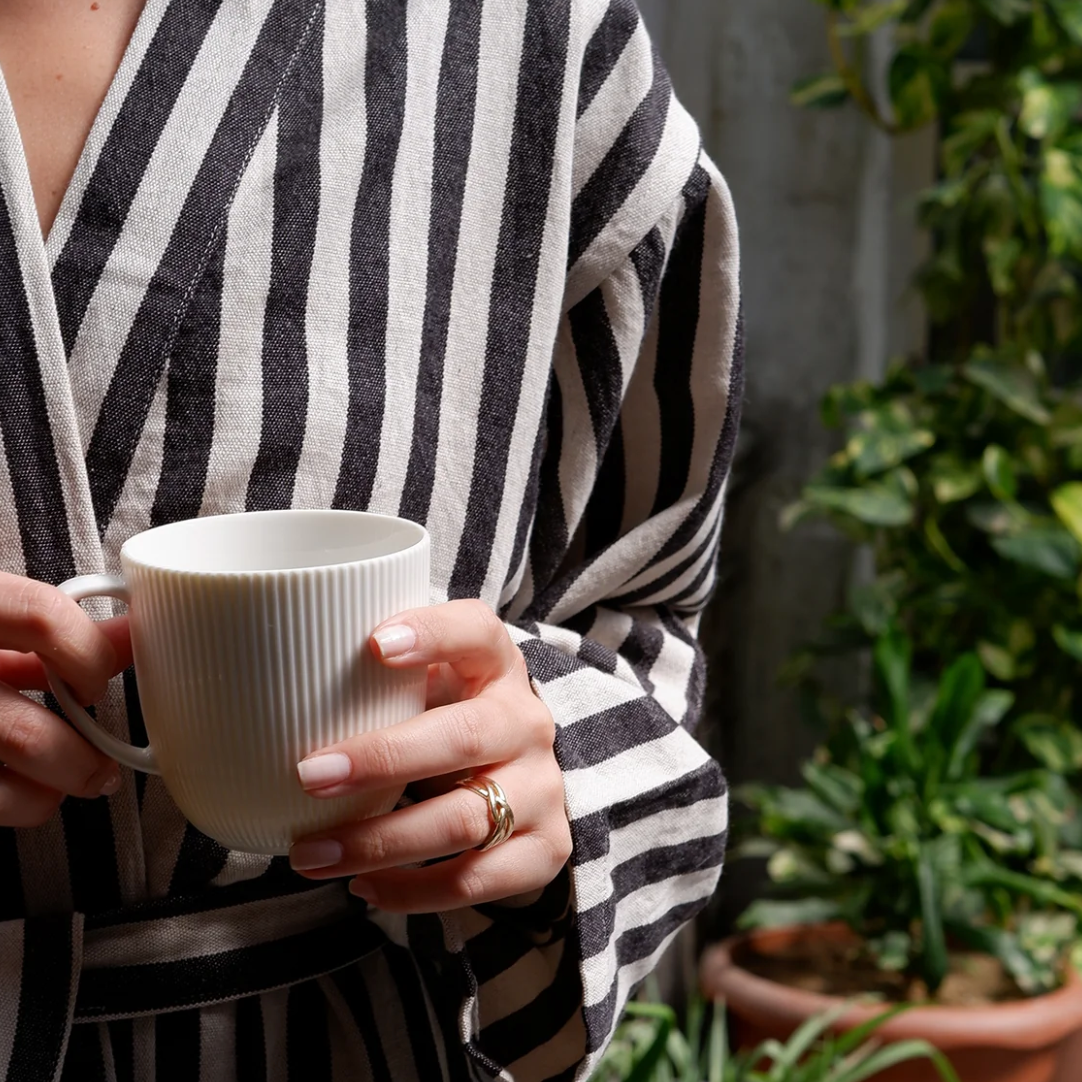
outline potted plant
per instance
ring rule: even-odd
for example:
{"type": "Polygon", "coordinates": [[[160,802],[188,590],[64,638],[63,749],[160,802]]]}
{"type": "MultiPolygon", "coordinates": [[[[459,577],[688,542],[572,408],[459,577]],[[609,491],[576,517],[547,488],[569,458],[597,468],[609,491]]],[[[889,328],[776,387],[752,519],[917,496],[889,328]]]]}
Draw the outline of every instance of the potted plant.
{"type": "Polygon", "coordinates": [[[876,1032],[898,1012],[880,1013],[840,1037],[832,1031],[840,1012],[830,1012],[811,1018],[783,1044],[774,1040],[743,1054],[730,1055],[726,1031],[724,1004],[716,1004],[709,1024],[702,1000],[691,1003],[685,1033],[678,1028],[675,1010],[657,1002],[632,1002],[610,1045],[592,1077],[590,1082],[864,1082],[899,1064],[920,1065],[925,1082],[938,1078],[945,1082],[958,1082],[946,1058],[926,1042],[917,1039],[884,1047],[876,1032]]]}
{"type": "MultiPolygon", "coordinates": [[[[753,903],[741,921],[750,934],[707,952],[701,969],[705,993],[727,999],[742,1045],[786,1035],[807,1019],[858,993],[922,1006],[884,1025],[885,1038],[926,1038],[950,1057],[963,1082],[1048,1082],[1064,1042],[1082,1027],[1082,981],[1067,959],[1078,939],[1082,909],[1082,823],[1071,788],[1060,774],[1040,766],[992,776],[981,770],[981,745],[995,732],[1012,705],[1012,692],[990,687],[976,654],[964,654],[932,685],[913,677],[909,639],[892,627],[875,643],[873,710],[846,710],[813,760],[803,764],[804,787],[750,786],[739,794],[755,811],[755,833],[742,852],[767,857],[776,897],[753,903]]],[[[846,1026],[867,1020],[877,1008],[869,1005],[846,1014],[846,1026]]],[[[897,1078],[924,1078],[914,1070],[897,1078]]]]}

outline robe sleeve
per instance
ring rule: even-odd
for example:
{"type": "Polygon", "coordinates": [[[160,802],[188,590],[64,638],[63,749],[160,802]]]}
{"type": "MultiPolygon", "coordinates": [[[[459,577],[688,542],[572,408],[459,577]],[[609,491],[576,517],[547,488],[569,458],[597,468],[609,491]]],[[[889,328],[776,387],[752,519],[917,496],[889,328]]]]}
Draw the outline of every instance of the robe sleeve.
{"type": "Polygon", "coordinates": [[[611,3],[589,48],[609,73],[603,80],[585,61],[579,123],[584,130],[572,207],[567,303],[556,344],[535,516],[524,575],[502,614],[557,725],[556,754],[563,773],[574,851],[566,871],[531,905],[482,907],[442,916],[443,948],[455,964],[442,973],[459,1002],[458,1034],[479,1074],[516,1080],[586,1079],[612,1034],[627,999],[680,929],[706,904],[719,879],[727,827],[727,794],[722,772],[693,736],[703,700],[705,661],[696,637],[699,615],[712,593],[726,484],[734,449],[742,391],[742,350],[736,225],[728,190],[668,86],[631,3],[611,3]]]}

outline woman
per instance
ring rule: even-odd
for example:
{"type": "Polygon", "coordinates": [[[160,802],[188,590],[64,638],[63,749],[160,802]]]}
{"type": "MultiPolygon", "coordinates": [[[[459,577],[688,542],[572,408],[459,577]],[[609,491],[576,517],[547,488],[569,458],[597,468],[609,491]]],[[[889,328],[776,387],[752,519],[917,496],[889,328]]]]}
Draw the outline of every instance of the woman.
{"type": "Polygon", "coordinates": [[[726,821],[722,775],[692,738],[704,682],[695,624],[709,594],[741,393],[736,232],[728,195],[654,55],[632,0],[147,0],[0,0],[0,440],[0,828],[0,1074],[10,1080],[343,1079],[585,1078],[631,991],[716,886],[726,821]],[[38,654],[48,656],[115,733],[143,742],[124,617],[97,625],[52,588],[67,576],[116,568],[121,542],[147,526],[198,515],[289,506],[362,508],[424,521],[434,537],[433,608],[393,619],[373,642],[387,665],[430,665],[431,710],[396,730],[356,739],[298,766],[312,799],[377,782],[410,782],[414,801],[382,818],[296,845],[288,862],[226,851],[185,823],[158,780],[118,771],[46,708],[38,654]],[[484,796],[449,780],[490,776],[502,786],[517,829],[502,842],[484,796]]]}

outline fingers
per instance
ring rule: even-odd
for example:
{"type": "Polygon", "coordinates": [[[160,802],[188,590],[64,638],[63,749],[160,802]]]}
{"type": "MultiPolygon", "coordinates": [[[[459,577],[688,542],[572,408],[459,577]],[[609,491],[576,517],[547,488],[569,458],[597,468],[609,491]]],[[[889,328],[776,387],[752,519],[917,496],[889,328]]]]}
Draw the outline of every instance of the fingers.
{"type": "Polygon", "coordinates": [[[109,639],[80,608],[77,603],[47,584],[24,578],[0,573],[0,644],[4,649],[40,655],[88,703],[102,695],[117,663],[116,652],[109,639]]]}
{"type": "Polygon", "coordinates": [[[556,731],[551,715],[524,683],[525,692],[518,695],[489,695],[432,709],[405,722],[354,737],[307,758],[297,766],[301,784],[314,797],[333,797],[374,787],[386,788],[516,759],[532,748],[551,749],[556,731]]]}
{"type": "Polygon", "coordinates": [[[354,880],[350,885],[351,891],[381,909],[407,914],[445,911],[499,901],[545,886],[555,878],[569,859],[571,848],[569,830],[566,841],[553,841],[544,833],[516,834],[505,844],[486,852],[469,851],[451,860],[421,868],[397,868],[374,872],[354,880]]]}
{"type": "MultiPolygon", "coordinates": [[[[36,655],[0,649],[0,681],[19,690],[49,690],[49,683],[42,663],[36,655]]],[[[132,664],[132,652],[128,617],[124,615],[100,622],[93,625],[106,637],[116,654],[109,676],[122,672],[132,664]]],[[[94,699],[80,696],[85,706],[94,699]]]]}
{"type": "MultiPolygon", "coordinates": [[[[119,770],[111,760],[94,749],[60,718],[8,687],[0,685],[0,762],[6,763],[6,774],[14,773],[37,785],[69,795],[91,798],[115,792],[120,783],[119,770]]],[[[1,815],[0,822],[10,825],[1,815]]]]}
{"type": "Polygon", "coordinates": [[[465,680],[485,684],[499,679],[517,669],[524,670],[524,662],[502,622],[488,606],[478,600],[459,600],[440,605],[407,611],[394,617],[378,627],[372,635],[372,649],[379,659],[395,667],[407,667],[425,664],[447,663],[465,680]]]}
{"type": "Polygon", "coordinates": [[[63,799],[63,793],[40,785],[6,768],[0,768],[0,823],[8,827],[23,828],[39,826],[49,820],[56,811],[63,799]]]}
{"type": "MultiPolygon", "coordinates": [[[[486,800],[473,792],[457,787],[445,794],[376,818],[369,819],[294,844],[289,856],[293,869],[317,878],[353,875],[444,857],[478,847],[490,837],[494,825],[486,800]]],[[[493,776],[507,791],[520,827],[545,822],[551,794],[545,786],[537,786],[526,764],[493,772],[493,776]]],[[[562,812],[562,785],[556,812],[562,812]]]]}

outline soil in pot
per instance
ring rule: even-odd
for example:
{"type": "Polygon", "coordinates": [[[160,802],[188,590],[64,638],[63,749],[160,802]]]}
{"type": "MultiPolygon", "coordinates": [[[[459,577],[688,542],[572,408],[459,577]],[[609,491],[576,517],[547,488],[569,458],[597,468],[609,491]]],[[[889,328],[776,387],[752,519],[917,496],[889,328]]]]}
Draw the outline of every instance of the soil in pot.
{"type": "MultiPolygon", "coordinates": [[[[890,1020],[878,1034],[890,1042],[918,1038],[927,1040],[947,1054],[963,1082],[1053,1082],[1082,1082],[1082,1065],[1063,1062],[1073,1035],[1082,1031],[1082,980],[1072,970],[1063,988],[1044,996],[1021,1000],[999,969],[971,956],[957,954],[951,994],[955,1005],[922,1004],[923,988],[861,968],[859,943],[844,925],[762,931],[721,944],[704,954],[700,975],[705,996],[726,1001],[737,1045],[747,1050],[766,1038],[785,1039],[808,1018],[835,1008],[855,993],[866,997],[871,990],[879,1001],[857,1003],[844,1015],[837,1028],[846,1030],[884,1012],[885,1002],[913,998],[919,1002],[912,1010],[890,1020]],[[1057,1064],[1068,1072],[1056,1076],[1057,1064]]],[[[928,1061],[918,1061],[884,1073],[875,1082],[933,1082],[938,1076],[928,1061]]]]}
{"type": "MultiPolygon", "coordinates": [[[[819,936],[805,939],[795,939],[768,953],[757,951],[749,940],[734,951],[734,959],[738,965],[764,979],[809,992],[838,997],[875,996],[891,1002],[925,1003],[930,1001],[925,984],[901,974],[881,970],[858,942],[819,936]]],[[[941,1006],[978,1006],[1023,999],[1023,994],[998,961],[990,956],[973,952],[957,951],[950,954],[950,969],[934,1001],[941,1006]]]]}

